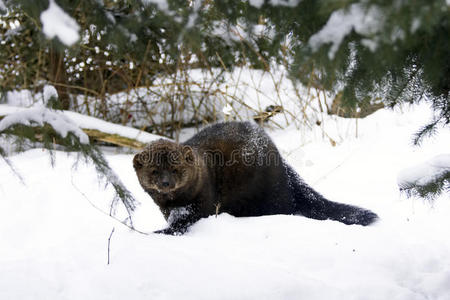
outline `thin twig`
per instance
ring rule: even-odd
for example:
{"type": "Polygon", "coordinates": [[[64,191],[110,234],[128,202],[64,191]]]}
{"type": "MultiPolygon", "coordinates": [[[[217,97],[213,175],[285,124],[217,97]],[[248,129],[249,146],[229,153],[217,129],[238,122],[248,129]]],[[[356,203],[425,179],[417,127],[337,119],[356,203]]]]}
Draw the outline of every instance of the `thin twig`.
{"type": "Polygon", "coordinates": [[[115,230],[115,228],[114,226],[109,236],[108,241],[108,246],[107,250],[108,248],[107,255],[107,265],[111,264],[110,263],[110,245],[112,236],[115,230]]]}

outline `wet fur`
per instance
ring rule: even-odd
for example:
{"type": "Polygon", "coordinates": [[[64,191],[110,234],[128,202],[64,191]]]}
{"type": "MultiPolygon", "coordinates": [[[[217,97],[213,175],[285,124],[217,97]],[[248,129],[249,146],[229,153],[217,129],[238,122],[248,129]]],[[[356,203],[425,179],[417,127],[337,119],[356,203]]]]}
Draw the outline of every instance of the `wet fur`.
{"type": "Polygon", "coordinates": [[[202,218],[222,212],[238,217],[280,214],[295,214],[319,220],[331,219],[348,224],[368,225],[378,218],[376,214],[368,210],[353,206],[329,201],[306,184],[292,168],[284,162],[274,144],[262,128],[248,122],[229,122],[215,124],[204,129],[185,142],[180,144],[165,140],[155,141],[134,157],[133,164],[140,184],[160,208],[170,226],[158,232],[169,234],[183,234],[191,224],[202,218]]]}

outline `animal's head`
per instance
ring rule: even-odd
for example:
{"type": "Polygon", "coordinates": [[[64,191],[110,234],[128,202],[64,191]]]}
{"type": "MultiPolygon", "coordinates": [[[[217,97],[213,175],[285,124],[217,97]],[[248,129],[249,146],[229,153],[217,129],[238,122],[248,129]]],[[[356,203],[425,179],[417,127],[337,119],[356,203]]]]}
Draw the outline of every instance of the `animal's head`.
{"type": "Polygon", "coordinates": [[[194,151],[191,147],[165,140],[158,140],[150,144],[141,152],[135,155],[133,161],[133,165],[141,185],[146,191],[152,194],[168,194],[187,185],[196,176],[195,155],[194,151]]]}

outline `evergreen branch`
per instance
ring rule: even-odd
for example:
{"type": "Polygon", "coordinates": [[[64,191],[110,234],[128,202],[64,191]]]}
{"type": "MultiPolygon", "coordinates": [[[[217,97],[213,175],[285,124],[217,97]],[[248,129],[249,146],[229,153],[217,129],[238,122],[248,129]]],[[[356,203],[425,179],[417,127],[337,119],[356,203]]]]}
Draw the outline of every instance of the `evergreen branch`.
{"type": "Polygon", "coordinates": [[[439,120],[436,120],[422,127],[419,131],[414,134],[413,139],[413,145],[416,146],[420,146],[424,139],[428,137],[430,137],[436,133],[437,127],[436,129],[438,122],[439,124],[439,120]]]}
{"type": "Polygon", "coordinates": [[[6,152],[0,145],[0,156],[8,166],[16,177],[20,180],[22,184],[25,184],[25,182],[22,176],[17,171],[12,163],[7,156],[6,152]]]}
{"type": "Polygon", "coordinates": [[[442,192],[449,193],[450,191],[450,171],[446,171],[448,172],[444,172],[436,177],[431,181],[423,185],[420,185],[416,183],[405,183],[400,186],[400,191],[404,193],[409,197],[420,197],[430,201],[435,200],[442,192]]]}
{"type": "MultiPolygon", "coordinates": [[[[391,90],[388,96],[387,102],[389,103],[389,106],[393,107],[399,103],[403,96],[410,86],[411,82],[413,82],[416,78],[417,80],[417,75],[419,75],[419,70],[418,68],[414,68],[411,70],[403,70],[402,74],[400,76],[400,82],[394,83],[391,86],[391,90]],[[408,73],[407,75],[408,71],[410,71],[409,74],[408,73]]],[[[420,99],[416,99],[417,102],[420,99]]]]}
{"type": "Polygon", "coordinates": [[[116,193],[112,201],[111,206],[114,209],[116,204],[120,200],[124,205],[130,218],[131,226],[132,228],[133,226],[131,219],[131,213],[135,210],[137,201],[134,198],[115,173],[110,167],[108,163],[98,147],[82,144],[80,143],[78,146],[80,151],[83,155],[85,159],[89,159],[93,163],[98,174],[99,174],[106,179],[107,183],[112,185],[116,193]]]}
{"type": "MultiPolygon", "coordinates": [[[[109,165],[99,148],[88,143],[83,143],[78,136],[70,132],[63,138],[50,124],[46,123],[42,126],[37,126],[33,123],[29,125],[19,124],[16,123],[9,126],[0,132],[0,134],[5,134],[16,137],[18,140],[27,139],[33,142],[41,142],[43,147],[48,150],[51,158],[52,166],[54,165],[55,157],[54,152],[55,144],[62,145],[65,151],[75,151],[81,154],[84,160],[93,164],[100,178],[105,179],[107,185],[111,184],[115,191],[115,195],[111,203],[112,207],[115,207],[119,200],[122,202],[129,216],[130,226],[133,227],[131,215],[136,207],[137,202],[109,165]]],[[[3,158],[4,151],[0,154],[3,158]]]]}

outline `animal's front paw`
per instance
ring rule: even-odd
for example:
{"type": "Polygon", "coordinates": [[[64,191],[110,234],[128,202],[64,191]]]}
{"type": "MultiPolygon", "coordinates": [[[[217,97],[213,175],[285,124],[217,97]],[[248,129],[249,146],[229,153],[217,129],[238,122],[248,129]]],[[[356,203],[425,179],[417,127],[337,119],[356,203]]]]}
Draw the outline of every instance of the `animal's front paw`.
{"type": "Polygon", "coordinates": [[[154,233],[159,234],[164,234],[168,235],[179,236],[183,235],[186,231],[186,230],[175,229],[170,227],[167,228],[155,231],[154,232],[154,233]]]}

